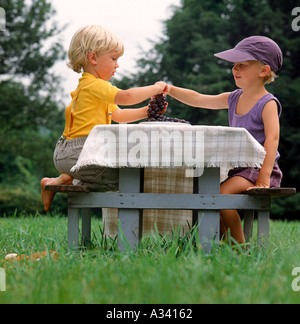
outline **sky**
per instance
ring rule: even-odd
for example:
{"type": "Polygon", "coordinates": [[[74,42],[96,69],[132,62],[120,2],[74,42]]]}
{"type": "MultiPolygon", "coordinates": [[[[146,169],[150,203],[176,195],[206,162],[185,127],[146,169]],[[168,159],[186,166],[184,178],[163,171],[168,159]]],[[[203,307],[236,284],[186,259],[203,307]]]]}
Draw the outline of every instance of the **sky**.
{"type": "MultiPolygon", "coordinates": [[[[149,40],[158,41],[163,35],[163,22],[172,16],[172,6],[179,6],[182,0],[79,0],[51,0],[53,7],[57,12],[54,18],[61,26],[68,25],[60,36],[62,38],[64,48],[67,52],[72,37],[79,28],[86,25],[95,24],[102,25],[118,35],[122,40],[125,46],[125,55],[119,59],[120,67],[116,76],[117,79],[120,74],[126,75],[127,71],[134,72],[135,62],[142,57],[142,53],[141,48],[144,51],[151,48],[151,44],[149,40]]],[[[65,104],[70,100],[69,93],[74,90],[77,86],[80,75],[74,72],[66,67],[67,59],[67,55],[65,61],[57,63],[54,67],[56,73],[62,76],[62,83],[63,91],[66,95],[65,104]]]]}

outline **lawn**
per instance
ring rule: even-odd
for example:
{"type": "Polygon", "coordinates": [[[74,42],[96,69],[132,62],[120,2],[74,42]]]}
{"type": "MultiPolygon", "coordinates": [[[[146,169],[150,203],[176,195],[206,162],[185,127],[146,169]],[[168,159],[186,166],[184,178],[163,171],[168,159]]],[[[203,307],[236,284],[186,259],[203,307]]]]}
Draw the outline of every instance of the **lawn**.
{"type": "Polygon", "coordinates": [[[150,239],[144,239],[137,251],[120,253],[114,240],[103,240],[100,220],[95,218],[92,222],[93,239],[91,248],[75,252],[69,249],[66,242],[67,230],[67,220],[63,216],[47,217],[38,215],[30,217],[0,218],[0,267],[6,270],[6,292],[0,292],[0,304],[21,303],[73,303],[134,304],[187,304],[210,303],[300,303],[300,292],[294,292],[292,288],[293,277],[292,270],[296,267],[300,267],[300,222],[272,221],[270,243],[266,250],[259,249],[255,241],[250,246],[248,251],[240,249],[234,250],[226,244],[214,249],[211,255],[204,255],[198,243],[195,247],[192,241],[175,236],[169,239],[156,236],[150,239]],[[5,255],[12,252],[30,255],[36,252],[54,250],[59,252],[59,259],[55,262],[49,257],[36,262],[11,262],[3,261],[5,255]]]}

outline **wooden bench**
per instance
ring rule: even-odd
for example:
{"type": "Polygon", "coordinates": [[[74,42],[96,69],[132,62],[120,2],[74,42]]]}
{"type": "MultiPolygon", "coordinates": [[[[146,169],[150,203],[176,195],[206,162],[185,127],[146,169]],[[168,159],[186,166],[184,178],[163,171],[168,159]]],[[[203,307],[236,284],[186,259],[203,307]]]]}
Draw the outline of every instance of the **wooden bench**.
{"type": "MultiPolygon", "coordinates": [[[[255,213],[257,213],[258,228],[258,241],[260,245],[263,243],[262,240],[267,240],[269,235],[269,226],[270,212],[270,208],[264,211],[248,210],[244,211],[244,232],[246,240],[249,241],[252,239],[253,233],[253,225],[254,221],[255,213]]],[[[245,192],[243,194],[254,197],[260,197],[264,199],[270,206],[271,204],[271,198],[280,198],[290,196],[296,194],[296,189],[292,188],[256,188],[245,192]]]]}
{"type": "MultiPolygon", "coordinates": [[[[125,239],[133,248],[138,243],[142,235],[142,209],[168,209],[193,210],[198,214],[199,232],[200,241],[203,242],[203,236],[213,238],[205,233],[211,229],[210,218],[210,212],[223,209],[236,209],[244,211],[244,229],[246,240],[252,239],[254,216],[257,212],[258,224],[258,242],[261,245],[268,240],[271,199],[275,198],[288,196],[296,194],[296,189],[288,188],[253,189],[240,195],[200,194],[148,194],[142,193],[137,189],[127,184],[127,189],[122,192],[99,192],[97,189],[84,186],[57,186],[49,185],[44,188],[48,191],[68,193],[68,244],[73,247],[79,247],[79,219],[81,213],[82,219],[82,244],[91,240],[91,208],[118,208],[120,214],[122,210],[122,233],[124,233],[125,239]],[[206,217],[200,220],[201,211],[207,212],[206,217]]],[[[124,248],[124,239],[118,237],[118,245],[122,251],[124,248]]],[[[211,247],[210,243],[205,249],[208,253],[211,247]]]]}

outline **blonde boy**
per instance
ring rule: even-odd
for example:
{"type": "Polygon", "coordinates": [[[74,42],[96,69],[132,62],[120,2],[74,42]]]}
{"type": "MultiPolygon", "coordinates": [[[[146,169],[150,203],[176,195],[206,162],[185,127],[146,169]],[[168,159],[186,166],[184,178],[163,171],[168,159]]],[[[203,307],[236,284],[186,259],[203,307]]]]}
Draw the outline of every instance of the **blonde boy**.
{"type": "Polygon", "coordinates": [[[66,122],[63,136],[58,140],[54,154],[54,164],[61,175],[57,178],[45,178],[41,180],[41,193],[45,211],[49,210],[55,194],[44,190],[46,185],[55,185],[72,184],[74,179],[87,183],[110,187],[117,186],[117,172],[112,170],[87,170],[77,173],[71,173],[71,169],[76,163],[86,139],[93,127],[100,124],[110,124],[112,120],[118,123],[127,123],[147,118],[147,107],[136,109],[120,109],[117,105],[132,105],[137,104],[155,95],[167,91],[167,85],[162,81],[150,86],[121,90],[111,85],[109,81],[115,74],[119,66],[118,59],[124,52],[124,45],[118,36],[101,26],[92,25],[81,28],[72,39],[68,53],[69,59],[68,67],[79,73],[83,72],[76,90],[71,93],[72,101],[65,111],[66,122]]]}

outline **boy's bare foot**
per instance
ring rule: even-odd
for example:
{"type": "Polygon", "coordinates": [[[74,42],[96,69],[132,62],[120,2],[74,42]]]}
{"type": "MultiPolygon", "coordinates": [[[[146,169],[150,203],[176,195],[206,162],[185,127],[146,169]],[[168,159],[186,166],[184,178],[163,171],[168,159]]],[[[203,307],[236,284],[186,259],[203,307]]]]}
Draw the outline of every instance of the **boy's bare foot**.
{"type": "Polygon", "coordinates": [[[56,179],[57,185],[72,185],[73,179],[72,177],[66,174],[62,174],[57,178],[56,179]]]}
{"type": "Polygon", "coordinates": [[[45,191],[45,186],[48,185],[54,185],[56,184],[56,180],[55,178],[49,179],[51,178],[43,178],[41,181],[40,186],[41,184],[41,194],[42,200],[44,207],[44,209],[47,213],[49,210],[55,195],[55,192],[45,191]]]}
{"type": "Polygon", "coordinates": [[[66,174],[62,174],[57,178],[43,178],[40,183],[41,187],[41,193],[42,201],[44,206],[44,210],[47,212],[49,211],[55,195],[55,192],[46,191],[45,188],[46,185],[72,185],[73,178],[66,174]]]}

